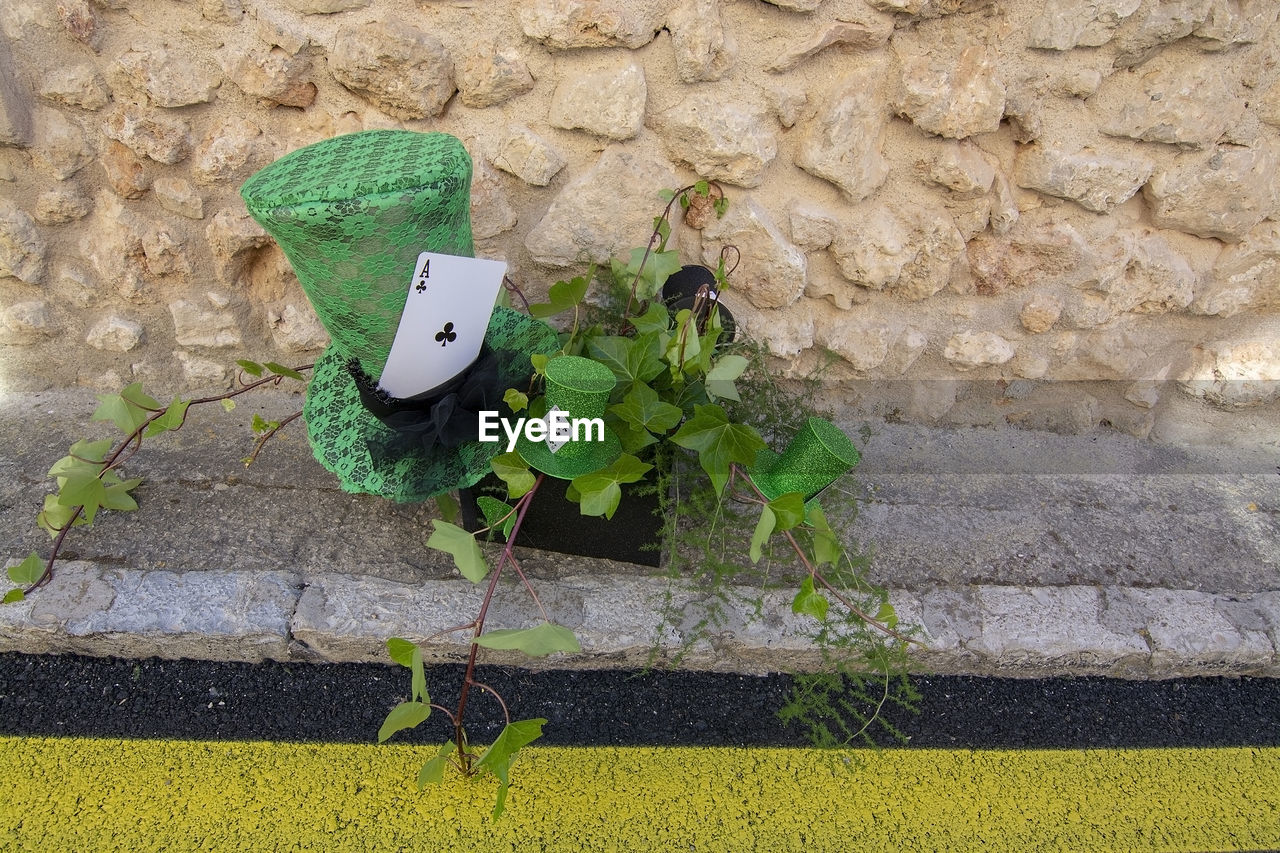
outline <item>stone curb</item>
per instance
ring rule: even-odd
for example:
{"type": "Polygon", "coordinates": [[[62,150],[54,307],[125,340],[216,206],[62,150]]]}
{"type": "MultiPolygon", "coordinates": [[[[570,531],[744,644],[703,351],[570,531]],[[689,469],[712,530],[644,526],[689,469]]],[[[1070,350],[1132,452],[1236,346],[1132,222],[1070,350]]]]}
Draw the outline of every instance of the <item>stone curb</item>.
{"type": "MultiPolygon", "coordinates": [[[[25,601],[0,608],[0,651],[247,661],[387,661],[383,642],[394,635],[422,641],[429,660],[461,661],[467,650],[466,632],[427,638],[475,612],[483,590],[462,580],[432,580],[410,585],[369,576],[288,571],[177,571],[137,570],[90,562],[64,562],[52,582],[25,601]]],[[[926,647],[913,654],[922,670],[936,673],[1036,677],[1065,674],[1149,678],[1228,674],[1280,677],[1280,590],[1233,595],[1182,590],[1087,586],[1038,587],[975,585],[892,592],[901,624],[918,626],[926,647]]],[[[653,663],[655,655],[684,669],[757,673],[807,669],[819,664],[817,651],[807,637],[809,620],[790,613],[790,592],[734,587],[734,598],[722,602],[715,633],[688,645],[692,618],[662,618],[706,597],[687,586],[661,578],[579,575],[535,583],[550,618],[575,630],[584,652],[532,661],[515,653],[485,651],[486,662],[542,668],[631,668],[653,663]],[[757,600],[764,616],[753,620],[757,600]]],[[[540,618],[526,596],[515,588],[501,590],[490,610],[489,628],[529,626],[540,618]]]]}

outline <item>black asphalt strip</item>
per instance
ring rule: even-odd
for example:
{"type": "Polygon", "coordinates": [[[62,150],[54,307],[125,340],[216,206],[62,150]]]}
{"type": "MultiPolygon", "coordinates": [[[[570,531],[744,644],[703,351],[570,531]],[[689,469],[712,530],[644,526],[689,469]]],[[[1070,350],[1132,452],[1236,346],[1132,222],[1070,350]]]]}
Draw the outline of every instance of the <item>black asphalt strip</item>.
{"type": "MultiPolygon", "coordinates": [[[[387,711],[409,692],[409,670],[373,664],[227,663],[200,661],[130,660],[0,653],[0,734],[289,741],[371,742],[387,711]]],[[[917,713],[891,712],[909,746],[959,748],[1084,748],[1202,746],[1280,746],[1280,678],[1197,678],[1156,681],[1132,681],[1097,677],[1034,679],[922,676],[912,679],[921,695],[917,713]]],[[[516,718],[546,717],[543,745],[714,746],[806,746],[805,733],[775,716],[791,690],[791,677],[682,672],[541,671],[483,666],[477,677],[502,694],[516,718]]],[[[478,743],[496,735],[501,717],[496,704],[480,693],[468,710],[469,734],[478,743]]],[[[426,670],[433,701],[450,707],[462,674],[461,666],[438,666],[426,670]]],[[[414,731],[397,734],[396,741],[438,743],[450,735],[434,718],[414,731]]]]}

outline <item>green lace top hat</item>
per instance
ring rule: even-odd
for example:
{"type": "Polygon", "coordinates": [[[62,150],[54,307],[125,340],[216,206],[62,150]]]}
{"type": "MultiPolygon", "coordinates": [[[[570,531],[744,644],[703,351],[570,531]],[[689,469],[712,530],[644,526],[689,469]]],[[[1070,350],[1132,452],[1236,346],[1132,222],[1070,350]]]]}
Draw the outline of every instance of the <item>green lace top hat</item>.
{"type": "Polygon", "coordinates": [[[791,492],[800,492],[808,501],[853,467],[860,461],[860,455],[846,434],[828,420],[810,417],[781,454],[765,449],[759,451],[750,475],[757,488],[770,500],[791,492]]]}
{"type": "MultiPolygon", "coordinates": [[[[356,377],[364,379],[365,400],[370,400],[396,335],[415,262],[422,251],[470,257],[474,254],[469,215],[471,161],[461,142],[448,134],[377,130],[337,137],[294,151],[252,176],[240,190],[249,212],[281,246],[332,343],[316,363],[303,411],[315,457],[338,476],[345,491],[376,494],[399,501],[415,501],[476,483],[501,445],[478,441],[478,432],[452,446],[437,442],[408,446],[363,403],[356,377]]],[[[529,354],[555,352],[559,347],[554,333],[547,325],[500,306],[492,314],[484,337],[488,351],[507,354],[495,370],[495,382],[518,386],[530,374],[529,354]]],[[[464,377],[450,391],[475,390],[464,377]]]]}
{"type": "Polygon", "coordinates": [[[530,441],[523,435],[517,443],[517,450],[533,469],[561,479],[571,479],[609,465],[621,455],[621,444],[615,433],[601,426],[608,401],[617,379],[608,367],[591,359],[575,356],[562,356],[549,362],[546,369],[546,402],[548,414],[556,409],[564,413],[564,421],[571,426],[565,433],[563,444],[550,435],[547,441],[530,441]],[[578,419],[600,419],[601,428],[578,428],[575,441],[572,423],[578,419]]]}

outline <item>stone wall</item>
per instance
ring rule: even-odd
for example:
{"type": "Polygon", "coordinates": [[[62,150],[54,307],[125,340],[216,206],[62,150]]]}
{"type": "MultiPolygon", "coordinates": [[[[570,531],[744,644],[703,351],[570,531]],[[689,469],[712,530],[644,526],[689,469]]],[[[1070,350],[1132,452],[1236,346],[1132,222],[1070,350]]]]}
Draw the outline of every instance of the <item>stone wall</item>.
{"type": "Polygon", "coordinates": [[[772,351],[780,374],[825,373],[833,399],[844,412],[941,423],[1007,424],[1079,432],[1105,426],[1166,440],[1273,440],[1280,421],[1280,225],[1278,221],[1280,3],[1262,0],[240,0],[3,0],[0,20],[0,388],[116,387],[139,378],[157,392],[226,384],[236,357],[306,362],[326,340],[282,255],[246,214],[236,191],[246,176],[287,151],[336,134],[379,126],[448,131],[464,140],[476,162],[472,209],[478,254],[504,258],[533,297],[564,273],[644,241],[660,189],[704,177],[721,181],[733,203],[724,219],[677,230],[686,260],[713,259],[730,243],[743,254],[730,303],[744,328],[772,351]]]}

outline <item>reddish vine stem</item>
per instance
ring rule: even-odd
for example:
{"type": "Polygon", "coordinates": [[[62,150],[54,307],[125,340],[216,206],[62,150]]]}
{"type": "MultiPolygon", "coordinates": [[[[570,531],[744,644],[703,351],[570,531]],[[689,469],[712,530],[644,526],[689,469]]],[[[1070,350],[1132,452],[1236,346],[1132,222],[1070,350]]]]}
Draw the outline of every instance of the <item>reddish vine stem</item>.
{"type": "Polygon", "coordinates": [[[287,425],[302,416],[303,412],[300,410],[288,416],[279,422],[273,427],[263,434],[256,443],[252,452],[245,462],[246,467],[252,464],[256,459],[268,441],[287,425]]]}
{"type": "Polygon", "coordinates": [[[485,619],[503,569],[513,556],[514,545],[535,493],[545,478],[540,472],[535,483],[517,504],[517,518],[497,564],[494,569],[477,617],[456,713],[454,718],[455,742],[458,746],[464,773],[470,775],[472,758],[466,745],[463,722],[471,685],[481,684],[473,678],[480,645],[476,642],[482,633],[485,619]]]}
{"type": "MultiPolygon", "coordinates": [[[[103,468],[98,474],[99,478],[108,471],[113,470],[128,461],[140,449],[146,429],[169,410],[167,406],[159,410],[145,409],[152,413],[120,443],[116,446],[110,455],[102,460],[103,468]],[[131,447],[128,454],[122,455],[131,447]]],[[[74,507],[71,517],[57,532],[50,555],[39,578],[23,590],[24,596],[51,581],[53,569],[67,535],[83,512],[84,505],[74,507]]],[[[287,377],[280,375],[272,375],[247,384],[241,380],[242,387],[223,394],[194,399],[189,401],[179,423],[173,430],[181,429],[185,424],[190,407],[234,398],[269,383],[278,384],[287,377]]],[[[267,440],[288,423],[300,416],[299,412],[283,421],[259,442],[251,458],[255,458],[267,440]]],[[[314,363],[293,368],[296,373],[314,368],[314,363]]]]}
{"type": "Polygon", "coordinates": [[[498,692],[486,684],[478,681],[473,681],[474,685],[489,693],[498,701],[502,708],[504,716],[505,723],[510,724],[511,720],[508,707],[498,692]]]}

